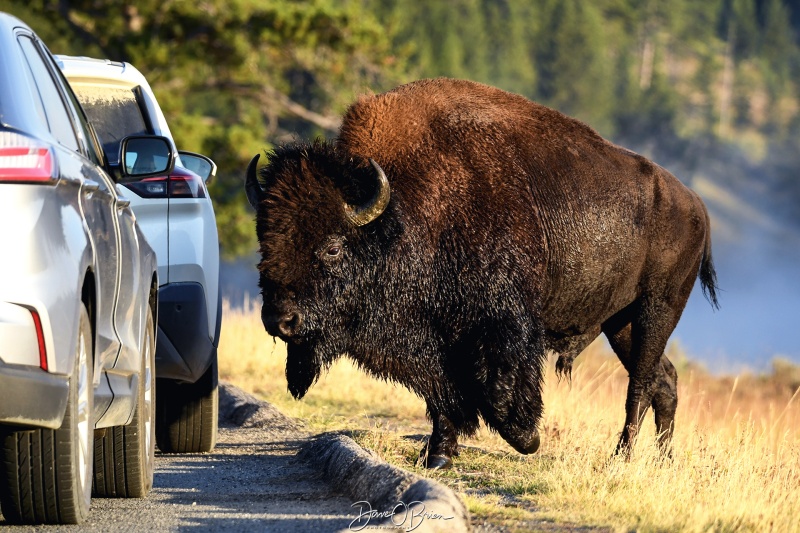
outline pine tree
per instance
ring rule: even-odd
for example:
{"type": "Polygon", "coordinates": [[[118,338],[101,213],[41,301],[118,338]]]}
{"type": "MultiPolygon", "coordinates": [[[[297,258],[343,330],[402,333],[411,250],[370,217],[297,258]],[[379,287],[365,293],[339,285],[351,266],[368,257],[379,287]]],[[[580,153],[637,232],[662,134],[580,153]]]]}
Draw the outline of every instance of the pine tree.
{"type": "Polygon", "coordinates": [[[504,89],[531,97],[535,96],[537,75],[536,68],[528,49],[534,37],[537,22],[535,9],[527,0],[483,0],[488,48],[487,52],[489,67],[488,82],[504,89]]]}
{"type": "Polygon", "coordinates": [[[762,71],[769,98],[768,115],[766,126],[768,130],[778,132],[786,132],[789,124],[781,105],[783,97],[792,95],[791,79],[792,65],[798,62],[798,49],[793,39],[789,11],[786,5],[780,0],[765,0],[762,8],[764,21],[759,55],[762,59],[763,65],[762,71]]]}
{"type": "Polygon", "coordinates": [[[537,94],[543,102],[569,114],[585,120],[591,125],[607,135],[613,132],[611,103],[612,99],[612,80],[608,73],[614,69],[606,54],[601,15],[595,7],[579,0],[549,0],[544,3],[537,38],[539,46],[535,56],[535,62],[539,70],[537,94]]]}

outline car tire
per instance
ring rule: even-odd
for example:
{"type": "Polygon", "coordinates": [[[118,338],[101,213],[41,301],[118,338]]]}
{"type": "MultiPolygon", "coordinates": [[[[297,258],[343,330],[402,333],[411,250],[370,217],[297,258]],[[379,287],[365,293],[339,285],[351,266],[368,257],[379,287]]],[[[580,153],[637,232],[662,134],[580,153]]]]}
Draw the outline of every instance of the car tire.
{"type": "Polygon", "coordinates": [[[155,338],[152,311],[148,308],[142,358],[142,371],[138,381],[137,398],[133,418],[129,424],[107,428],[102,436],[97,436],[94,441],[94,495],[99,497],[142,498],[148,495],[153,485],[155,448],[155,338]]]}
{"type": "Polygon", "coordinates": [[[12,523],[45,523],[80,524],[87,518],[91,501],[92,441],[94,426],[92,418],[93,408],[93,348],[91,324],[85,306],[80,304],[79,321],[74,369],[69,381],[69,390],[65,415],[60,428],[7,432],[2,435],[3,467],[0,471],[0,503],[5,520],[12,523]]]}
{"type": "Polygon", "coordinates": [[[167,379],[157,379],[157,420],[156,427],[157,443],[160,450],[166,453],[203,453],[212,451],[216,444],[218,425],[218,385],[217,364],[215,359],[207,371],[194,383],[182,383],[167,379]]]}

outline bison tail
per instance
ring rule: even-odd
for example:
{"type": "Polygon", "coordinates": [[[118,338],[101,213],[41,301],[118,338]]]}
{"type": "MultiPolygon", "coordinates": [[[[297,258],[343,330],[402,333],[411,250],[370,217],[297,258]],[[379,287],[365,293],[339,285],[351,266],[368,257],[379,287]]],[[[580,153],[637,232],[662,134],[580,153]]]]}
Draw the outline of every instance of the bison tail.
{"type": "Polygon", "coordinates": [[[714,308],[719,309],[720,307],[716,293],[718,288],[717,281],[716,272],[714,267],[711,249],[711,236],[709,216],[706,212],[707,230],[702,262],[699,273],[699,277],[704,295],[714,308]]]}

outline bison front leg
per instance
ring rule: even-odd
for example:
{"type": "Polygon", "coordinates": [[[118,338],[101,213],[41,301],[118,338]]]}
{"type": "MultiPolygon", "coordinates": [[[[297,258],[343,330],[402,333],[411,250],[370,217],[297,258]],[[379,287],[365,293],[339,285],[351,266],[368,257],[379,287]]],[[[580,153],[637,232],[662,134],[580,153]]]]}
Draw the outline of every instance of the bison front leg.
{"type": "Polygon", "coordinates": [[[538,422],[541,417],[541,396],[536,386],[526,387],[520,379],[514,379],[507,375],[498,376],[494,386],[489,389],[492,394],[489,399],[489,405],[483,410],[484,418],[489,426],[497,431],[503,439],[521,454],[533,454],[540,448],[540,438],[537,427],[538,422]],[[512,385],[507,387],[504,382],[512,385]]]}
{"type": "Polygon", "coordinates": [[[427,444],[423,449],[420,455],[426,468],[433,469],[446,469],[452,467],[452,457],[458,456],[457,445],[457,432],[451,421],[444,416],[430,409],[429,405],[429,414],[433,423],[433,428],[432,433],[427,444]]]}
{"type": "Polygon", "coordinates": [[[484,404],[480,409],[486,423],[500,434],[502,438],[521,454],[535,453],[541,444],[537,426],[543,412],[541,395],[543,363],[545,359],[545,350],[542,336],[532,334],[533,339],[508,335],[501,342],[494,344],[495,352],[485,358],[488,364],[484,389],[484,404]]]}

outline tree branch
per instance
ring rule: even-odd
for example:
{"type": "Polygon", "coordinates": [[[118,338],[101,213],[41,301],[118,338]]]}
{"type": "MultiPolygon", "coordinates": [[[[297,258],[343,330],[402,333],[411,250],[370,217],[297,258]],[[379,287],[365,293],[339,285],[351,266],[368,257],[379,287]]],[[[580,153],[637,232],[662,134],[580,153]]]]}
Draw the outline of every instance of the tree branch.
{"type": "Polygon", "coordinates": [[[105,48],[100,40],[95,33],[83,25],[78,18],[74,17],[70,10],[69,0],[59,0],[57,9],[59,14],[66,23],[81,40],[85,45],[94,44],[101,48],[105,53],[105,48]]]}
{"type": "Polygon", "coordinates": [[[276,103],[282,107],[287,111],[297,116],[326,130],[337,133],[341,125],[341,118],[334,116],[326,116],[310,110],[298,103],[292,100],[287,96],[271,87],[263,87],[263,93],[258,97],[262,104],[276,103]]]}
{"type": "Polygon", "coordinates": [[[226,80],[210,79],[205,82],[206,86],[240,95],[246,98],[253,98],[266,110],[270,110],[277,106],[294,115],[332,133],[337,133],[341,125],[341,118],[337,116],[330,116],[317,113],[294,101],[273,87],[246,83],[236,83],[226,80]]]}

